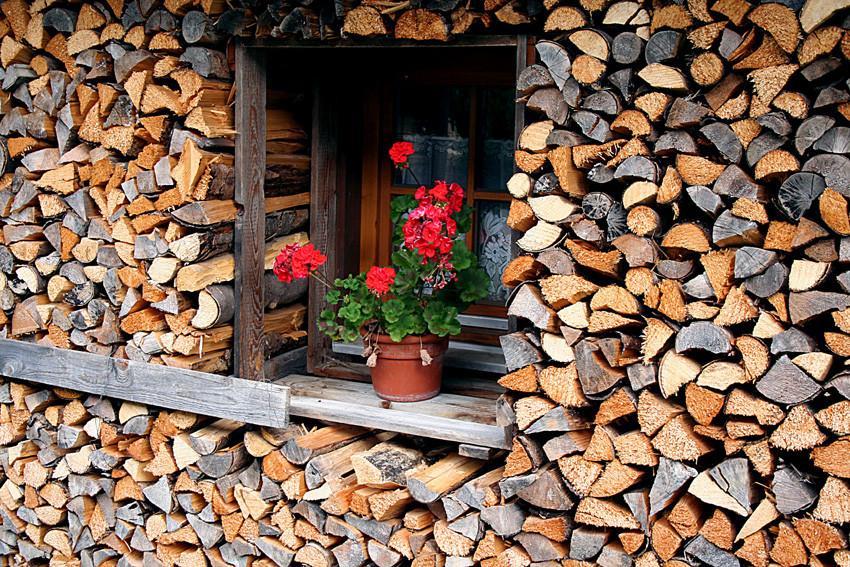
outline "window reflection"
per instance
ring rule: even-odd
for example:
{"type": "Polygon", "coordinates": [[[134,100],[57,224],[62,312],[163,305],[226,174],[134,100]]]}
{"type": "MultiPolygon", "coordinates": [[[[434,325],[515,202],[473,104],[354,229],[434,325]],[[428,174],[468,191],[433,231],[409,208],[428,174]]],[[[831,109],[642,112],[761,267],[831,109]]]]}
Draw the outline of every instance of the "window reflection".
{"type": "Polygon", "coordinates": [[[440,86],[426,87],[400,87],[396,92],[394,140],[400,140],[412,143],[416,153],[411,157],[409,170],[395,171],[393,184],[416,184],[413,173],[422,184],[428,185],[437,180],[456,182],[465,187],[468,176],[469,148],[469,121],[471,90],[467,88],[440,86]]]}
{"type": "Polygon", "coordinates": [[[482,87],[481,100],[481,137],[483,141],[476,185],[476,189],[481,191],[506,192],[506,184],[514,171],[514,155],[513,124],[514,102],[512,89],[505,87],[482,87]]]}

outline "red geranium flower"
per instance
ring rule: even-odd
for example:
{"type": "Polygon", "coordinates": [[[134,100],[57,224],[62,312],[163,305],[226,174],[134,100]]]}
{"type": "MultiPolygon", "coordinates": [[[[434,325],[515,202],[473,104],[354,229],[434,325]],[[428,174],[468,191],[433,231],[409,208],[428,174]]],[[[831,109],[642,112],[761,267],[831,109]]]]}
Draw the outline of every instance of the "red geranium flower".
{"type": "Polygon", "coordinates": [[[381,267],[373,266],[368,271],[366,279],[366,284],[369,289],[377,294],[386,293],[393,284],[396,273],[394,269],[390,267],[381,267]]]}
{"type": "Polygon", "coordinates": [[[308,277],[310,273],[316,271],[321,265],[327,261],[327,257],[314,247],[313,243],[302,246],[299,244],[292,244],[285,247],[278,256],[275,261],[273,269],[273,273],[284,283],[290,282],[294,279],[300,279],[308,277]]]}
{"type": "Polygon", "coordinates": [[[407,166],[408,156],[413,155],[414,151],[412,144],[409,142],[396,142],[389,151],[389,155],[398,168],[402,168],[407,166]]]}
{"type": "Polygon", "coordinates": [[[448,191],[449,189],[445,182],[441,182],[437,181],[435,187],[429,191],[430,195],[437,199],[442,201],[446,201],[448,197],[448,191]]]}

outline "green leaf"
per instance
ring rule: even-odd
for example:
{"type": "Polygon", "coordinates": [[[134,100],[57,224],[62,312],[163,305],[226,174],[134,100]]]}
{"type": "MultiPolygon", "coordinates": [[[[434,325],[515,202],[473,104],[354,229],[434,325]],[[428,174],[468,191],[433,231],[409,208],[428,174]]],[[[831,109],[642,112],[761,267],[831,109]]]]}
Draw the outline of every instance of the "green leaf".
{"type": "Polygon", "coordinates": [[[445,304],[440,301],[433,301],[424,309],[424,317],[428,324],[428,330],[433,333],[441,337],[448,334],[455,335],[461,333],[461,326],[457,319],[458,312],[456,308],[445,304]]]}
{"type": "Polygon", "coordinates": [[[393,224],[397,224],[403,215],[417,206],[418,202],[413,195],[402,195],[395,198],[391,201],[390,217],[393,224]]]}
{"type": "Polygon", "coordinates": [[[394,323],[400,320],[405,313],[405,306],[403,301],[399,299],[390,299],[384,303],[381,309],[384,319],[389,323],[394,323]]]}
{"type": "Polygon", "coordinates": [[[338,304],[341,299],[341,293],[338,289],[334,289],[328,291],[325,297],[328,302],[332,304],[338,304]]]}
{"type": "Polygon", "coordinates": [[[353,321],[359,319],[361,315],[361,310],[360,306],[356,303],[349,303],[343,307],[339,309],[339,316],[347,320],[353,321]]]}
{"type": "Polygon", "coordinates": [[[472,228],[472,213],[474,212],[474,208],[467,204],[464,204],[459,212],[453,214],[452,217],[457,224],[457,228],[458,234],[463,234],[469,232],[472,228]]]}
{"type": "Polygon", "coordinates": [[[358,331],[346,328],[342,328],[339,335],[342,340],[346,342],[352,342],[360,336],[358,331]]]}
{"type": "Polygon", "coordinates": [[[453,245],[452,252],[452,263],[456,271],[460,271],[465,270],[477,264],[477,257],[471,252],[463,241],[458,241],[453,245]]]}
{"type": "Polygon", "coordinates": [[[490,279],[484,271],[476,268],[465,270],[458,274],[458,278],[457,285],[461,292],[459,297],[462,301],[471,303],[486,297],[489,291],[490,279]]]}

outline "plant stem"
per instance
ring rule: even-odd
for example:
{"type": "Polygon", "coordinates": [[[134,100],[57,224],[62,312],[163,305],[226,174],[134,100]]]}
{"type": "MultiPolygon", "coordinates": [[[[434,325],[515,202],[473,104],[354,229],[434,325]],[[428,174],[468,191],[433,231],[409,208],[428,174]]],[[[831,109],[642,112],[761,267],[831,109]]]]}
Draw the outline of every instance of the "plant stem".
{"type": "Polygon", "coordinates": [[[415,180],[417,185],[423,186],[423,184],[419,181],[412,168],[408,164],[406,168],[407,169],[408,169],[411,175],[414,179],[415,180]]]}

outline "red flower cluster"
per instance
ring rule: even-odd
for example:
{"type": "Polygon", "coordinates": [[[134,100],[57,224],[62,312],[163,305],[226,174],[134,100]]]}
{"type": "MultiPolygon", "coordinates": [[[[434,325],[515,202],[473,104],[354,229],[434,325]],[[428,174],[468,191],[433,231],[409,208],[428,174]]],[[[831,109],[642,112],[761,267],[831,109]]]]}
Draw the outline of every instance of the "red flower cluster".
{"type": "Polygon", "coordinates": [[[409,142],[395,142],[388,153],[398,169],[408,167],[407,161],[409,156],[414,154],[414,150],[412,144],[409,142]]]}
{"type": "Polygon", "coordinates": [[[460,211],[464,201],[464,190],[455,183],[449,184],[439,180],[434,187],[429,190],[423,186],[416,191],[415,196],[419,203],[417,208],[411,211],[403,228],[406,246],[417,251],[423,256],[422,262],[435,261],[444,269],[451,271],[451,251],[457,235],[457,226],[455,220],[451,218],[452,214],[460,211]]]}
{"type": "Polygon", "coordinates": [[[285,247],[277,257],[274,264],[273,272],[282,282],[287,283],[293,281],[293,279],[301,279],[307,277],[327,261],[327,257],[318,250],[314,248],[313,244],[308,244],[303,246],[299,244],[292,244],[285,247]]]}
{"type": "Polygon", "coordinates": [[[375,293],[379,294],[388,292],[391,286],[393,285],[396,274],[394,269],[390,267],[385,268],[381,267],[373,266],[368,271],[366,279],[366,284],[369,289],[375,293]]]}

